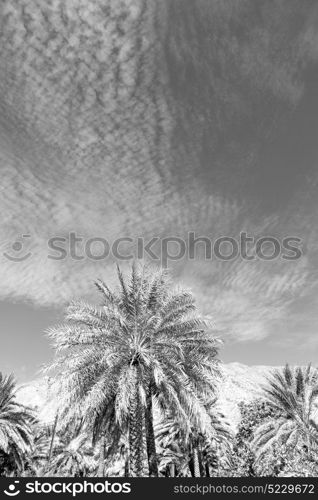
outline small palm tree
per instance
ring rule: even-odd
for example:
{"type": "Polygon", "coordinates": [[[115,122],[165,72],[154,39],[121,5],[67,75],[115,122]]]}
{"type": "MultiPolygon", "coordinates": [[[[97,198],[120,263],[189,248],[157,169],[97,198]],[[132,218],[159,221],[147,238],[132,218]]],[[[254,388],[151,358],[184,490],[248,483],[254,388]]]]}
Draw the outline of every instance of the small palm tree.
{"type": "Polygon", "coordinates": [[[155,424],[155,435],[158,446],[159,468],[163,475],[167,475],[167,470],[170,477],[190,475],[189,462],[190,458],[189,447],[189,426],[184,426],[184,422],[179,422],[174,419],[172,415],[167,415],[165,418],[155,424]]]}
{"type": "Polygon", "coordinates": [[[157,474],[157,462],[152,422],[153,418],[152,401],[155,397],[161,409],[170,408],[186,420],[191,416],[197,420],[197,424],[204,426],[204,420],[208,418],[202,404],[202,397],[214,388],[216,357],[218,350],[217,340],[208,331],[203,320],[197,315],[193,297],[189,292],[172,290],[167,274],[163,270],[153,271],[145,267],[139,268],[133,266],[130,279],[126,280],[118,268],[119,290],[111,291],[104,282],[98,281],[96,285],[103,298],[101,307],[95,307],[83,302],[72,303],[67,309],[66,324],[56,327],[49,332],[58,355],[56,361],[50,368],[58,370],[62,393],[66,395],[65,402],[66,406],[80,405],[88,420],[92,421],[114,402],[115,418],[118,425],[129,429],[129,470],[131,476],[142,476],[144,467],[144,432],[147,427],[149,469],[152,476],[157,474]]]}
{"type": "Polygon", "coordinates": [[[33,444],[32,451],[28,458],[28,470],[31,475],[36,476],[46,476],[50,468],[51,462],[54,455],[54,452],[60,441],[59,433],[57,431],[59,419],[57,412],[53,424],[45,424],[42,422],[35,422],[33,429],[33,444]]]}
{"type": "Polygon", "coordinates": [[[29,476],[40,476],[44,475],[47,466],[50,446],[51,441],[52,437],[51,427],[43,424],[39,422],[35,422],[32,432],[33,434],[33,444],[31,453],[28,456],[25,473],[29,476]]]}
{"type": "Polygon", "coordinates": [[[264,395],[269,404],[276,410],[278,416],[274,419],[270,419],[265,422],[256,430],[253,445],[258,451],[258,457],[262,456],[274,443],[280,443],[281,445],[292,446],[301,445],[306,447],[310,451],[313,446],[317,446],[318,440],[317,423],[313,420],[318,394],[318,371],[309,364],[307,367],[300,367],[292,368],[287,364],[283,370],[278,370],[273,373],[268,380],[267,384],[264,388],[264,395]]]}
{"type": "Polygon", "coordinates": [[[94,461],[93,448],[89,445],[86,432],[85,431],[76,435],[68,442],[64,439],[61,439],[54,449],[54,453],[46,475],[62,475],[68,477],[82,477],[87,475],[94,469],[96,465],[94,461]]]}
{"type": "MultiPolygon", "coordinates": [[[[3,457],[3,461],[10,464],[9,468],[21,473],[23,469],[24,460],[31,451],[32,447],[32,425],[35,420],[32,410],[20,404],[16,400],[16,384],[13,375],[5,376],[0,372],[0,450],[3,457]]],[[[3,468],[7,468],[4,464],[3,468]]]]}
{"type": "Polygon", "coordinates": [[[198,444],[198,452],[200,476],[206,477],[210,477],[211,471],[221,465],[228,463],[231,452],[231,448],[233,441],[233,435],[229,425],[225,416],[217,407],[217,398],[212,398],[207,404],[208,411],[210,418],[210,427],[209,432],[201,433],[194,433],[195,440],[198,444]]]}
{"type": "Polygon", "coordinates": [[[47,476],[63,475],[65,476],[78,477],[86,475],[95,470],[97,464],[94,454],[94,448],[91,442],[90,431],[84,423],[84,419],[76,415],[72,415],[72,417],[66,420],[62,418],[62,415],[56,415],[53,425],[47,427],[46,440],[40,441],[38,447],[46,445],[46,458],[42,472],[42,475],[47,476]]]}
{"type": "Polygon", "coordinates": [[[98,447],[98,462],[97,477],[105,477],[105,470],[107,459],[116,455],[118,456],[118,451],[122,446],[123,441],[122,437],[127,434],[127,427],[125,430],[123,425],[119,426],[116,420],[115,396],[101,412],[96,414],[94,419],[89,427],[92,434],[92,441],[93,445],[98,447]]]}
{"type": "Polygon", "coordinates": [[[228,425],[223,414],[218,411],[215,404],[217,400],[213,399],[206,407],[210,417],[209,427],[203,432],[198,429],[194,426],[184,426],[184,422],[177,421],[171,416],[163,420],[156,425],[156,436],[158,441],[160,452],[160,466],[173,465],[172,470],[179,475],[189,475],[189,473],[194,477],[210,476],[210,468],[222,450],[223,454],[230,451],[228,445],[232,439],[232,435],[228,425]]]}

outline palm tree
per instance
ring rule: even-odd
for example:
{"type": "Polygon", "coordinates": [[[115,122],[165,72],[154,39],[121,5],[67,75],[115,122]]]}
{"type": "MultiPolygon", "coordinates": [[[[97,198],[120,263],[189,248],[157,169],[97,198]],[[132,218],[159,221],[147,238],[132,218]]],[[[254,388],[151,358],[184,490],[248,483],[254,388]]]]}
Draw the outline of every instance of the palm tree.
{"type": "Polygon", "coordinates": [[[5,376],[0,371],[0,449],[5,461],[10,462],[10,467],[22,473],[25,456],[30,453],[32,446],[32,425],[35,420],[33,413],[30,409],[20,404],[16,401],[16,384],[13,375],[5,376]]]}
{"type": "Polygon", "coordinates": [[[200,444],[200,467],[201,475],[204,476],[210,477],[212,470],[221,467],[219,466],[230,468],[230,459],[232,452],[233,439],[234,437],[229,425],[223,413],[222,413],[216,408],[211,407],[210,411],[212,432],[210,434],[202,436],[200,444]]]}
{"type": "Polygon", "coordinates": [[[190,458],[189,447],[189,428],[183,424],[185,422],[179,422],[175,420],[172,415],[165,415],[167,416],[155,424],[155,435],[158,446],[159,468],[162,474],[166,476],[168,468],[168,473],[170,477],[183,476],[190,474],[189,463],[190,458]]]}
{"type": "Polygon", "coordinates": [[[87,433],[85,432],[80,432],[68,441],[67,439],[60,439],[54,449],[54,454],[49,465],[48,470],[46,475],[63,475],[67,477],[81,477],[85,476],[95,468],[93,449],[88,443],[87,433]]]}
{"type": "Polygon", "coordinates": [[[108,402],[108,404],[101,413],[96,413],[94,419],[91,423],[92,425],[88,426],[88,430],[92,432],[92,442],[95,447],[99,442],[98,464],[97,477],[105,477],[105,472],[106,460],[116,455],[121,446],[123,440],[121,439],[124,434],[127,434],[127,428],[124,429],[124,426],[119,426],[116,420],[115,397],[113,397],[113,400],[108,402]]]}
{"type": "Polygon", "coordinates": [[[38,447],[41,452],[41,443],[43,448],[46,447],[46,458],[43,466],[42,475],[49,476],[61,475],[75,477],[83,476],[96,470],[97,464],[94,447],[91,441],[90,429],[84,424],[84,419],[77,415],[73,414],[71,418],[65,419],[62,413],[56,416],[52,425],[44,427],[46,439],[43,439],[43,443],[39,442],[38,447]]]}
{"type": "Polygon", "coordinates": [[[205,403],[210,419],[209,427],[203,432],[196,428],[195,426],[185,427],[183,421],[177,421],[171,415],[164,419],[156,425],[156,436],[159,444],[161,455],[160,466],[173,465],[174,474],[177,469],[178,475],[187,475],[190,473],[194,477],[210,476],[210,468],[221,450],[224,455],[225,451],[229,452],[229,444],[232,438],[231,432],[223,414],[219,412],[216,406],[216,399],[212,399],[209,403],[205,403]]]}
{"type": "Polygon", "coordinates": [[[318,440],[318,432],[317,423],[313,420],[318,392],[318,371],[309,364],[307,367],[299,367],[291,368],[287,363],[284,369],[275,371],[268,379],[267,384],[263,390],[264,394],[269,404],[277,411],[277,417],[266,421],[256,430],[253,442],[254,447],[258,449],[258,456],[260,457],[272,446],[276,443],[287,446],[295,446],[301,444],[307,448],[309,452],[313,446],[317,446],[318,440]]]}
{"type": "Polygon", "coordinates": [[[28,460],[25,468],[27,475],[32,476],[44,476],[47,469],[50,446],[52,442],[52,426],[46,425],[37,421],[33,427],[33,444],[31,453],[28,456],[28,460]]]}
{"type": "Polygon", "coordinates": [[[217,340],[212,336],[203,320],[197,315],[193,295],[183,290],[172,290],[167,274],[161,270],[151,271],[145,267],[139,268],[133,266],[130,279],[126,280],[118,268],[119,290],[112,291],[104,282],[99,280],[96,285],[103,298],[101,307],[96,307],[83,302],[74,302],[67,308],[66,323],[51,330],[49,335],[57,352],[57,359],[50,368],[57,371],[67,406],[80,404],[87,419],[92,420],[114,401],[115,419],[119,426],[129,427],[129,468],[131,476],[142,476],[145,456],[144,441],[144,431],[147,427],[149,463],[152,475],[156,475],[156,457],[152,427],[152,398],[156,399],[159,407],[174,409],[175,413],[187,420],[190,416],[196,420],[198,425],[204,426],[208,417],[202,409],[202,399],[206,393],[214,388],[215,378],[215,361],[218,350],[217,340]]]}

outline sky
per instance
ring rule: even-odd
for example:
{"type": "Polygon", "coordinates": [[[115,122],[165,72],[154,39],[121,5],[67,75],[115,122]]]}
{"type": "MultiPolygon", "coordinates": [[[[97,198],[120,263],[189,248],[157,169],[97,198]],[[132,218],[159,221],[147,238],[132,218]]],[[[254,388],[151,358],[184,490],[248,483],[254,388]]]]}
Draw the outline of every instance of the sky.
{"type": "MultiPolygon", "coordinates": [[[[287,237],[300,239],[301,256],[295,260],[275,259],[246,261],[239,255],[233,260],[207,259],[199,244],[193,260],[186,256],[168,262],[175,283],[193,290],[201,313],[209,317],[225,343],[220,356],[225,361],[268,365],[316,363],[318,348],[318,283],[317,268],[318,230],[316,226],[318,208],[318,6],[316,0],[160,0],[46,0],[2,0],[0,7],[0,308],[0,371],[14,373],[21,382],[39,376],[39,368],[52,357],[44,331],[63,320],[63,308],[75,297],[98,303],[93,281],[100,277],[113,287],[116,261],[114,254],[98,260],[83,250],[91,238],[103,238],[111,245],[120,238],[131,238],[124,252],[135,252],[137,237],[148,243],[154,237],[187,239],[190,232],[213,241],[220,237],[238,238],[242,231],[255,238],[274,237],[280,242],[287,237]],[[65,251],[63,259],[50,258],[63,253],[52,249],[52,238],[63,238],[57,245],[65,251]],[[76,244],[78,259],[71,255],[72,234],[81,239],[76,244]]],[[[96,256],[102,250],[95,241],[92,253],[96,256]]],[[[132,262],[120,262],[124,269],[132,262]]]]}

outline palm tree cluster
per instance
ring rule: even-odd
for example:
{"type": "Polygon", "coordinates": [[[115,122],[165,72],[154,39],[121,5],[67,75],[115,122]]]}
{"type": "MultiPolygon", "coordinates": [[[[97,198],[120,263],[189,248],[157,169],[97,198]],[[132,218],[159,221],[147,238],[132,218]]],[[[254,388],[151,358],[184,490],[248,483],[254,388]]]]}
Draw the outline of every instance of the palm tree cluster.
{"type": "Polygon", "coordinates": [[[262,399],[254,403],[241,403],[242,419],[236,432],[227,422],[218,405],[218,391],[222,385],[218,357],[220,342],[211,327],[198,313],[193,295],[187,290],[174,288],[166,271],[135,265],[127,277],[117,268],[118,286],[113,290],[102,280],[95,282],[102,301],[98,307],[79,300],[67,306],[64,323],[51,329],[48,334],[55,351],[55,359],[48,368],[58,389],[59,410],[51,425],[45,425],[36,417],[36,411],[17,403],[15,378],[0,376],[0,475],[63,476],[128,476],[132,477],[185,476],[199,477],[279,474],[299,470],[305,462],[311,474],[318,474],[318,426],[316,418],[318,389],[318,371],[312,367],[288,367],[274,371],[263,388],[262,399]],[[295,459],[295,448],[301,452],[295,459]]]}

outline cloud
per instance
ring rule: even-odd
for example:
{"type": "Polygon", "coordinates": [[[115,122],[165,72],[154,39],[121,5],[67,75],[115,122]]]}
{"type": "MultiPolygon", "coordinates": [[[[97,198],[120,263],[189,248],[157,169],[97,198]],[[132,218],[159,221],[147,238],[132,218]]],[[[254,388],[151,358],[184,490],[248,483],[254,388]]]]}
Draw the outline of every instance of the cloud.
{"type": "MultiPolygon", "coordinates": [[[[113,280],[113,262],[102,263],[67,259],[59,262],[47,259],[47,240],[55,236],[67,237],[73,231],[87,239],[101,235],[111,241],[119,237],[184,236],[192,229],[200,235],[236,235],[241,229],[261,233],[266,229],[280,235],[286,231],[286,217],[273,214],[269,219],[256,211],[251,214],[250,193],[246,186],[259,172],[260,147],[275,131],[278,123],[286,121],[303,96],[305,68],[318,58],[314,50],[315,33],[311,20],[316,13],[315,4],[292,0],[266,3],[256,8],[254,1],[170,0],[95,0],[50,0],[3,0],[0,9],[0,124],[1,212],[0,237],[2,251],[12,251],[11,244],[25,234],[31,234],[25,250],[32,252],[32,258],[18,264],[1,257],[0,280],[0,298],[30,300],[38,304],[63,304],[72,297],[90,294],[92,281],[99,275],[113,280]]],[[[211,314],[220,328],[241,339],[260,339],[271,333],[271,322],[283,317],[294,296],[305,287],[310,265],[307,260],[290,266],[242,263],[206,263],[201,260],[195,263],[182,262],[173,266],[176,277],[193,288],[203,309],[211,314]]],[[[300,229],[301,223],[291,226],[300,229]]]]}

